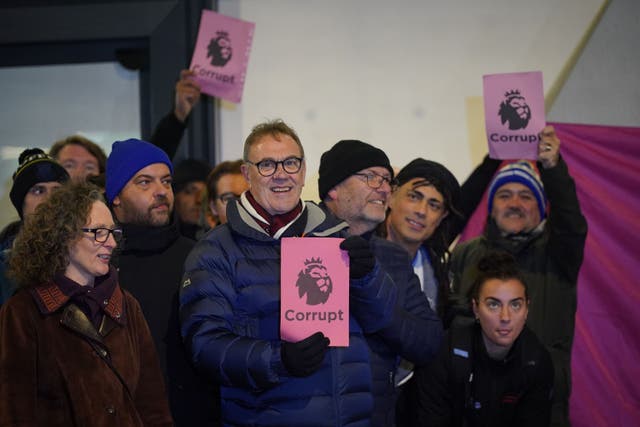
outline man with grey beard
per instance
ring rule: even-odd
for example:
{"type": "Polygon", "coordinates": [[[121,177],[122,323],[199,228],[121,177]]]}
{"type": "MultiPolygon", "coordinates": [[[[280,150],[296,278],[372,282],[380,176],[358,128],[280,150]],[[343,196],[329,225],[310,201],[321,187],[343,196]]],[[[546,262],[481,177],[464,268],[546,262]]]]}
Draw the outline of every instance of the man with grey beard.
{"type": "Polygon", "coordinates": [[[219,407],[216,388],[200,382],[197,375],[187,360],[179,331],[177,312],[177,291],[183,271],[183,264],[195,242],[181,235],[176,221],[173,217],[174,197],[172,186],[173,166],[166,153],[151,143],[135,139],[116,141],[107,160],[106,177],[106,198],[124,233],[124,240],[114,261],[119,271],[120,284],[137,298],[148,322],[165,376],[175,425],[218,425],[219,407]]]}

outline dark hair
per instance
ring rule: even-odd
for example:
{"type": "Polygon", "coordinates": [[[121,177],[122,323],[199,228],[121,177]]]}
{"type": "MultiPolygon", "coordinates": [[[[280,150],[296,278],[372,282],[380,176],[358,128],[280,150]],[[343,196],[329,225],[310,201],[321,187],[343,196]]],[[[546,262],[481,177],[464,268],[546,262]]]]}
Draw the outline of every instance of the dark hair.
{"type": "Polygon", "coordinates": [[[107,156],[102,148],[94,142],[80,135],[73,135],[57,141],[53,144],[49,151],[50,156],[57,160],[60,151],[68,145],[72,144],[80,146],[87,150],[91,155],[97,159],[100,174],[104,174],[106,170],[106,164],[107,156]]]}
{"type": "Polygon", "coordinates": [[[429,246],[435,253],[441,262],[448,268],[448,260],[450,256],[449,248],[452,238],[459,227],[459,222],[463,220],[464,216],[459,209],[458,204],[458,194],[454,194],[449,187],[434,178],[429,179],[422,179],[417,181],[412,184],[411,188],[414,189],[424,186],[432,186],[442,195],[445,208],[449,215],[443,218],[432,234],[427,240],[429,246]]]}
{"type": "Polygon", "coordinates": [[[301,155],[304,159],[304,150],[298,136],[294,130],[279,118],[274,120],[261,123],[255,126],[245,141],[243,155],[243,160],[247,162],[250,149],[262,136],[270,135],[277,139],[279,134],[290,136],[296,143],[300,149],[301,155]]]}
{"type": "Polygon", "coordinates": [[[31,287],[44,284],[53,279],[55,275],[64,271],[69,263],[69,251],[71,246],[81,235],[81,228],[86,225],[93,203],[97,201],[106,203],[99,188],[92,184],[84,182],[77,183],[69,182],[62,186],[51,195],[48,200],[39,205],[32,216],[25,222],[15,241],[9,256],[9,265],[8,272],[18,285],[24,287],[31,287]]]}
{"type": "Polygon", "coordinates": [[[508,280],[513,279],[519,281],[524,287],[525,298],[528,302],[529,298],[528,287],[523,274],[516,263],[515,258],[510,254],[506,252],[500,252],[496,251],[483,256],[479,261],[477,267],[478,273],[469,292],[469,299],[477,302],[483,286],[488,281],[492,279],[508,280]]]}
{"type": "Polygon", "coordinates": [[[218,182],[223,175],[232,174],[236,174],[241,175],[241,166],[243,162],[241,159],[233,161],[224,161],[217,165],[209,174],[206,179],[206,184],[208,199],[210,202],[215,200],[218,196],[216,187],[218,182]]]}

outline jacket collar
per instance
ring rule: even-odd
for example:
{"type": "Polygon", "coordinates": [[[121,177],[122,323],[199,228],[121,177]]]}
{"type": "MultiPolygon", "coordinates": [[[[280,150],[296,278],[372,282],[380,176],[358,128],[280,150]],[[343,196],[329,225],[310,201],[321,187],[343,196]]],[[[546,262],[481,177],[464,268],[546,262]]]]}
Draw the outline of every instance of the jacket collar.
{"type": "MultiPolygon", "coordinates": [[[[30,289],[30,292],[42,314],[47,315],[56,312],[62,307],[68,304],[71,296],[64,293],[58,284],[53,281],[46,284],[36,287],[30,289]]],[[[116,285],[112,294],[108,299],[108,304],[102,309],[112,320],[121,325],[126,323],[124,307],[124,295],[120,287],[116,285]]],[[[104,276],[103,283],[107,281],[117,281],[117,274],[113,266],[111,267],[109,273],[104,276]]]]}
{"type": "Polygon", "coordinates": [[[348,228],[348,224],[338,219],[332,215],[328,215],[323,209],[314,203],[309,201],[304,202],[302,212],[289,226],[285,228],[283,233],[276,237],[269,236],[260,226],[249,212],[237,201],[232,201],[227,208],[228,226],[235,232],[257,240],[267,241],[287,237],[306,236],[325,237],[333,235],[348,228]]]}

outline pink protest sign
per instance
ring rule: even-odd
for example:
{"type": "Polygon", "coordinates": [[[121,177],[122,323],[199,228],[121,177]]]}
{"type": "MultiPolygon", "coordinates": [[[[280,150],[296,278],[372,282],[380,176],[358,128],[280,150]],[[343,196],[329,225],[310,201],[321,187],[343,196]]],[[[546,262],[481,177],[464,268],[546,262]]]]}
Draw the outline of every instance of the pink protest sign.
{"type": "Polygon", "coordinates": [[[539,140],[538,133],[545,127],[545,111],[542,72],[522,72],[519,73],[495,74],[483,76],[484,102],[486,131],[489,147],[489,154],[491,158],[500,159],[537,159],[538,145],[539,140]]]}
{"type": "Polygon", "coordinates": [[[219,14],[208,10],[202,10],[198,36],[191,63],[190,70],[194,71],[203,93],[238,103],[241,101],[244,83],[255,24],[219,14]]]}
{"type": "Polygon", "coordinates": [[[339,249],[341,238],[282,238],[281,243],[281,298],[280,331],[282,340],[293,342],[299,341],[319,331],[330,339],[330,346],[349,346],[349,275],[348,271],[349,261],[347,253],[339,249]]]}

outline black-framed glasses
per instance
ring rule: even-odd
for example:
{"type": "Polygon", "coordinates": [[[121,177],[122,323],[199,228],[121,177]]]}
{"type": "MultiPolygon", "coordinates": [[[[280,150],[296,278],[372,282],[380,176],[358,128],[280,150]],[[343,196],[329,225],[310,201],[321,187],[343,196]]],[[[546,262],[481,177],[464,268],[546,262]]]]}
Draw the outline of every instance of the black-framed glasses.
{"type": "Polygon", "coordinates": [[[81,228],[82,232],[93,233],[95,241],[99,243],[103,243],[107,241],[110,233],[112,234],[116,243],[120,242],[123,236],[123,230],[119,228],[110,229],[103,227],[98,227],[96,228],[81,228]]]}
{"type": "Polygon", "coordinates": [[[256,163],[251,162],[247,160],[246,163],[256,166],[260,175],[267,177],[272,176],[276,172],[278,165],[281,165],[284,171],[289,174],[295,174],[301,169],[303,158],[299,157],[292,156],[285,159],[281,161],[276,161],[272,159],[265,159],[256,163]]]}
{"type": "Polygon", "coordinates": [[[221,203],[225,205],[229,203],[230,201],[239,199],[241,195],[229,192],[230,193],[225,193],[217,197],[221,202],[221,203]]]}
{"type": "Polygon", "coordinates": [[[368,186],[373,189],[377,189],[381,187],[385,181],[390,186],[392,186],[394,181],[391,178],[384,176],[371,172],[367,173],[355,173],[354,175],[361,176],[359,177],[364,177],[368,186]]]}

